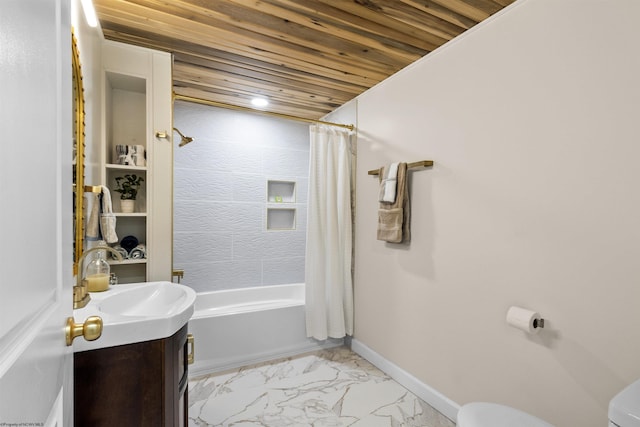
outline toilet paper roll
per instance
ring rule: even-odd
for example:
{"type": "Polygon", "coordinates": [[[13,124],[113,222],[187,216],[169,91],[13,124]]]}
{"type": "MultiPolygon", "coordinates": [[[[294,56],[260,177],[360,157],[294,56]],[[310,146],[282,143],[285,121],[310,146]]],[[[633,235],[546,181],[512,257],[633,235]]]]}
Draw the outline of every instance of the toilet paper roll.
{"type": "Polygon", "coordinates": [[[537,334],[543,326],[543,322],[539,313],[519,307],[513,306],[508,309],[506,320],[508,324],[511,326],[531,334],[537,334]]]}

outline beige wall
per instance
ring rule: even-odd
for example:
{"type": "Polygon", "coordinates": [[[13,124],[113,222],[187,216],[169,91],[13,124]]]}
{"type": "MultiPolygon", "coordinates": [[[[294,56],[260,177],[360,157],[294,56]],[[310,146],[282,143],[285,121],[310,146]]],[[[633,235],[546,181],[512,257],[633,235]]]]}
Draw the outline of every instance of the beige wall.
{"type": "Polygon", "coordinates": [[[559,426],[606,426],[608,401],[615,393],[640,376],[640,144],[640,26],[640,3],[636,0],[520,0],[500,14],[357,98],[358,152],[355,287],[356,339],[456,402],[494,401],[520,408],[559,426]],[[411,173],[413,241],[407,247],[376,241],[377,178],[368,176],[366,171],[396,160],[413,161],[433,158],[435,167],[411,173]],[[512,304],[540,311],[547,320],[546,331],[531,337],[506,325],[505,314],[512,304]]]}

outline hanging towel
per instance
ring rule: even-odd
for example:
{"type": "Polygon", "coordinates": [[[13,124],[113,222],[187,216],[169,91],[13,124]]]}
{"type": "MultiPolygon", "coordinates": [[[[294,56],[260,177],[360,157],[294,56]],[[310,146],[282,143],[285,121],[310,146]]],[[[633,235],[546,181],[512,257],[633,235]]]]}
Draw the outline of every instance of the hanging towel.
{"type": "Polygon", "coordinates": [[[102,213],[100,217],[100,226],[103,238],[108,243],[115,243],[119,241],[116,233],[116,218],[113,212],[110,191],[106,186],[101,186],[102,192],[102,213]]]}
{"type": "Polygon", "coordinates": [[[397,163],[392,163],[383,169],[384,176],[381,172],[380,177],[381,177],[379,195],[379,202],[384,203],[393,203],[396,201],[397,185],[397,177],[398,167],[399,163],[395,162],[397,163]]]}
{"type": "Polygon", "coordinates": [[[100,207],[99,193],[91,193],[89,199],[91,202],[91,209],[86,228],[85,233],[87,240],[99,240],[101,239],[99,227],[100,207]]]}
{"type": "MultiPolygon", "coordinates": [[[[377,239],[392,243],[405,243],[410,241],[410,204],[407,177],[407,164],[403,162],[398,165],[396,199],[394,203],[380,203],[378,211],[378,220],[377,239]]],[[[384,179],[385,167],[380,174],[380,180],[384,179]]]]}

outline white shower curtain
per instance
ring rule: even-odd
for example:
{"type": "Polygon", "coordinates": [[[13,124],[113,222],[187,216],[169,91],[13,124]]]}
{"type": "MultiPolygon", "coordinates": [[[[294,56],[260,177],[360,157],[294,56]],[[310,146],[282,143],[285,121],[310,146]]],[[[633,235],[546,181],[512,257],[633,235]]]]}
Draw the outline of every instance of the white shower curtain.
{"type": "Polygon", "coordinates": [[[353,293],[351,272],[352,248],[351,185],[351,161],[350,132],[332,127],[313,124],[310,128],[310,165],[307,233],[305,267],[306,297],[306,324],[307,336],[322,340],[342,337],[353,334],[353,293]]]}

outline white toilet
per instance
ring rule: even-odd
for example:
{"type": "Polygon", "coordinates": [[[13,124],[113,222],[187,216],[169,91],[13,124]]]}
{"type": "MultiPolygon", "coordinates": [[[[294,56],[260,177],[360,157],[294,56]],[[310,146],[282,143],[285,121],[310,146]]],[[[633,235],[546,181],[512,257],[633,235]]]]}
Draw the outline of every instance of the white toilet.
{"type": "Polygon", "coordinates": [[[619,393],[610,401],[609,408],[609,427],[640,427],[640,380],[638,380],[628,386],[619,393]]]}
{"type": "MultiPolygon", "coordinates": [[[[531,415],[509,407],[492,403],[472,403],[463,405],[458,414],[456,427],[553,427],[552,425],[531,415]]],[[[611,400],[609,406],[609,427],[640,427],[640,379],[624,389],[611,400]]]]}

